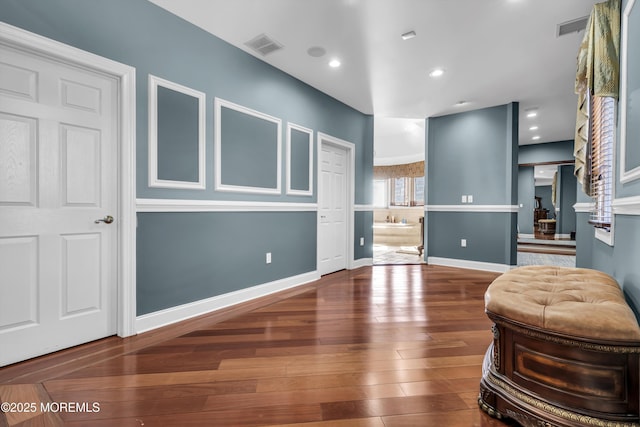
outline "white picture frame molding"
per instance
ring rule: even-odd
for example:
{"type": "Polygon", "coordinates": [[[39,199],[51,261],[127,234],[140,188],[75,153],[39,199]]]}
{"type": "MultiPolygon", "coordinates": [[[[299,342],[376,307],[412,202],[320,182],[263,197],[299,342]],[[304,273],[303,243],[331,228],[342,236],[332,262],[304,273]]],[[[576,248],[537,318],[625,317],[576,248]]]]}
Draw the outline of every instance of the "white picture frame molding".
{"type": "Polygon", "coordinates": [[[206,133],[206,95],[202,92],[196,90],[162,78],[149,74],[148,77],[148,153],[148,187],[162,188],[201,190],[206,190],[206,162],[205,155],[206,133]],[[194,182],[189,181],[163,180],[158,177],[158,104],[157,91],[158,87],[162,87],[196,98],[198,103],[198,181],[194,182]]]}
{"type": "MultiPolygon", "coordinates": [[[[627,131],[627,107],[628,78],[629,74],[628,65],[628,26],[629,18],[637,0],[629,0],[622,14],[621,21],[621,50],[620,83],[620,155],[620,182],[625,183],[640,179],[640,165],[628,170],[626,163],[627,131]]],[[[635,13],[640,13],[637,9],[635,13]]]]}
{"type": "Polygon", "coordinates": [[[286,194],[292,195],[313,196],[313,163],[314,159],[313,148],[313,130],[307,128],[293,123],[287,122],[286,147],[287,171],[286,188],[286,194]],[[309,168],[308,172],[309,178],[308,177],[309,186],[308,190],[292,189],[291,186],[291,168],[292,164],[291,153],[291,134],[294,129],[300,132],[306,133],[308,136],[309,168]]]}
{"type": "Polygon", "coordinates": [[[215,130],[214,139],[215,175],[215,181],[214,185],[216,191],[234,192],[277,195],[281,194],[282,154],[282,120],[278,118],[243,106],[217,97],[214,98],[214,126],[215,130]],[[222,140],[222,126],[221,113],[223,107],[231,109],[242,113],[251,116],[277,124],[277,162],[276,169],[277,179],[275,188],[244,186],[222,183],[222,160],[221,156],[222,140]]]}

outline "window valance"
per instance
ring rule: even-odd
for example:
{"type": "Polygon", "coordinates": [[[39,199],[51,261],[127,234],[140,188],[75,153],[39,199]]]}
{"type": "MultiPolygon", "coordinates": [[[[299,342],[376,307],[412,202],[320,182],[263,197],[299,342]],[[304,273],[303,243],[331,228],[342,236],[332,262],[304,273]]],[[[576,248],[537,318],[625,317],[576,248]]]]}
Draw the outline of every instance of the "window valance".
{"type": "Polygon", "coordinates": [[[418,162],[398,165],[384,166],[374,166],[373,171],[374,179],[386,179],[391,178],[412,177],[412,178],[424,176],[425,174],[425,161],[420,161],[418,162]]]}

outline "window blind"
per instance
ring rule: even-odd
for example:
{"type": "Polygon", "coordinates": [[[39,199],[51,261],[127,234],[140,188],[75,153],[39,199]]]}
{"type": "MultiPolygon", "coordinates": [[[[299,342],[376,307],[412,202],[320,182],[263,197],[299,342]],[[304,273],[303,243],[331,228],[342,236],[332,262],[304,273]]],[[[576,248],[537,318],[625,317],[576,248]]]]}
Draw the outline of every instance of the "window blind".
{"type": "Polygon", "coordinates": [[[594,201],[594,208],[591,214],[589,222],[598,228],[610,229],[611,225],[613,190],[613,146],[615,126],[615,102],[613,97],[607,97],[589,96],[590,112],[590,133],[589,138],[590,150],[589,165],[588,169],[591,194],[594,201]]]}

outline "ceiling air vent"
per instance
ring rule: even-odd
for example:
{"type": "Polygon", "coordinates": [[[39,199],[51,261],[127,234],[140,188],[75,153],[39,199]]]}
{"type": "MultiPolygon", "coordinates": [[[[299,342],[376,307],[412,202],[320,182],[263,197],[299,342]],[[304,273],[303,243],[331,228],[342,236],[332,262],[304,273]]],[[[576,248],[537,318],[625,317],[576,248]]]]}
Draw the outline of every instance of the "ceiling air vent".
{"type": "Polygon", "coordinates": [[[283,46],[275,40],[264,34],[260,34],[244,44],[249,47],[264,56],[269,54],[282,48],[283,46]]]}
{"type": "Polygon", "coordinates": [[[580,18],[562,23],[557,25],[557,35],[558,37],[573,33],[576,33],[585,30],[589,17],[585,15],[585,17],[580,18]]]}

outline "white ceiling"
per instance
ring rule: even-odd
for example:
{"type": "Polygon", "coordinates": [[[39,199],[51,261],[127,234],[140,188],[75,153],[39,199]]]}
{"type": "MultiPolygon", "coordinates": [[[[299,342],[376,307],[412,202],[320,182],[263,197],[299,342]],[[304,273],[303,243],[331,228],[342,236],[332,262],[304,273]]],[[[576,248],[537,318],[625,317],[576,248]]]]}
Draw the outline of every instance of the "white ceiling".
{"type": "Polygon", "coordinates": [[[552,185],[553,180],[554,176],[558,169],[558,165],[534,165],[534,181],[536,186],[552,185]]]}
{"type": "Polygon", "coordinates": [[[391,165],[411,163],[424,160],[425,136],[425,123],[424,119],[409,119],[377,116],[374,122],[374,165],[391,165]]]}
{"type": "MultiPolygon", "coordinates": [[[[538,143],[573,139],[576,97],[573,92],[577,51],[584,32],[557,37],[557,24],[587,16],[596,0],[172,0],[150,0],[156,4],[189,21],[226,41],[366,114],[373,114],[377,118],[418,119],[516,102],[520,103],[519,144],[538,143]],[[243,44],[263,32],[285,47],[264,57],[243,44]],[[311,57],[306,50],[319,45],[328,52],[322,57],[311,57]],[[445,68],[445,75],[433,79],[427,74],[437,67],[445,68]],[[341,59],[341,68],[329,68],[328,63],[333,57],[341,59]],[[539,109],[536,119],[527,119],[524,113],[533,108],[539,109]],[[401,34],[414,30],[418,36],[402,41],[401,34]],[[540,126],[536,132],[528,130],[531,125],[540,126]],[[455,106],[459,101],[467,101],[467,105],[455,106]]],[[[381,126],[376,126],[376,151],[388,141],[380,139],[381,126]]],[[[390,120],[404,130],[407,125],[390,120]]]]}

